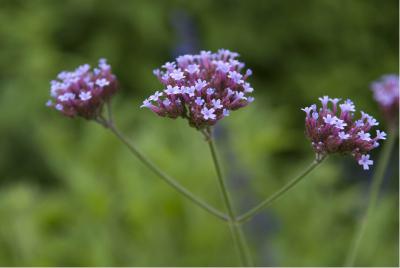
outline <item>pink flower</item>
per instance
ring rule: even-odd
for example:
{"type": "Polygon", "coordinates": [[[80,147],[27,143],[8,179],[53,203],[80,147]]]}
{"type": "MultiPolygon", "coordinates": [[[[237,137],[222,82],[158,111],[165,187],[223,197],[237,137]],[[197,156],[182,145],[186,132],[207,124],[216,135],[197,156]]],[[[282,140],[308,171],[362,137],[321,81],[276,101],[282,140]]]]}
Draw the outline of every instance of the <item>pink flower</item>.
{"type": "Polygon", "coordinates": [[[216,54],[209,51],[201,51],[200,54],[179,56],[175,62],[168,62],[162,66],[162,70],[157,70],[153,72],[164,86],[164,90],[160,91],[156,99],[153,95],[144,101],[142,107],[148,108],[160,116],[164,116],[172,118],[182,117],[188,120],[190,125],[198,129],[202,129],[215,124],[221,119],[229,115],[229,111],[236,110],[245,106],[255,99],[249,95],[254,90],[246,80],[251,75],[251,71],[247,70],[244,74],[241,72],[243,68],[244,64],[236,60],[239,54],[225,50],[219,50],[216,54]]]}
{"type": "Polygon", "coordinates": [[[90,70],[90,66],[87,64],[82,65],[73,71],[64,71],[59,73],[56,80],[51,81],[51,85],[50,94],[52,99],[47,102],[46,106],[54,108],[66,116],[72,117],[79,116],[89,119],[94,119],[98,117],[104,104],[118,89],[118,83],[116,77],[111,72],[111,66],[107,64],[106,59],[99,59],[99,66],[92,71],[90,70]]]}
{"type": "Polygon", "coordinates": [[[371,89],[373,93],[375,99],[378,103],[384,115],[388,121],[392,124],[396,125],[398,120],[399,98],[399,75],[391,74],[382,76],[379,80],[375,81],[371,84],[371,89]]]}
{"type": "Polygon", "coordinates": [[[318,109],[317,105],[314,104],[309,107],[301,108],[306,114],[305,124],[306,128],[306,136],[311,140],[314,151],[321,157],[328,154],[339,153],[352,155],[364,169],[368,169],[368,166],[373,164],[373,160],[369,160],[368,152],[380,145],[377,141],[386,138],[386,133],[377,130],[377,135],[372,139],[370,131],[372,127],[379,123],[373,117],[363,112],[360,119],[354,120],[355,105],[352,101],[348,100],[339,105],[340,109],[339,111],[336,106],[340,99],[331,99],[327,96],[319,98],[322,104],[322,108],[318,109]],[[329,100],[333,103],[330,105],[329,100]]]}

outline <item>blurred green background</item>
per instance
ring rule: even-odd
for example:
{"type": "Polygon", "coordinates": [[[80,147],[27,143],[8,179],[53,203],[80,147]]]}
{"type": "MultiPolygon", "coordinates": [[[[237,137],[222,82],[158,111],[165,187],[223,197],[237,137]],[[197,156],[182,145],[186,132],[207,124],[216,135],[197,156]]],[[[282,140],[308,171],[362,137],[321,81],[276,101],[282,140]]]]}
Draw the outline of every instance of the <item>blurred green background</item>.
{"type": "MultiPolygon", "coordinates": [[[[299,109],[316,102],[318,97],[327,94],[333,97],[351,98],[360,110],[366,111],[383,120],[369,90],[369,83],[384,73],[398,73],[398,2],[394,0],[342,0],[190,1],[0,0],[0,266],[236,266],[238,261],[227,226],[184,199],[148,170],[110,133],[96,124],[79,119],[70,120],[45,107],[49,92],[49,82],[62,70],[70,70],[85,62],[95,65],[101,56],[108,59],[120,81],[122,88],[112,101],[118,125],[151,159],[190,189],[219,208],[223,209],[210,156],[201,135],[181,120],[162,119],[138,107],[143,99],[161,87],[151,71],[180,54],[224,48],[239,52],[242,59],[254,74],[250,81],[255,89],[256,101],[247,108],[233,113],[218,126],[216,133],[219,152],[237,212],[243,212],[275,191],[312,161],[313,153],[304,133],[304,113],[299,109]]],[[[264,266],[341,266],[349,248],[355,226],[365,207],[372,171],[366,172],[350,157],[335,156],[328,160],[293,191],[244,226],[256,264],[264,266]]],[[[398,266],[398,150],[391,161],[378,206],[373,215],[356,264],[364,266],[398,266]]],[[[372,155],[377,160],[379,148],[372,155]]]]}

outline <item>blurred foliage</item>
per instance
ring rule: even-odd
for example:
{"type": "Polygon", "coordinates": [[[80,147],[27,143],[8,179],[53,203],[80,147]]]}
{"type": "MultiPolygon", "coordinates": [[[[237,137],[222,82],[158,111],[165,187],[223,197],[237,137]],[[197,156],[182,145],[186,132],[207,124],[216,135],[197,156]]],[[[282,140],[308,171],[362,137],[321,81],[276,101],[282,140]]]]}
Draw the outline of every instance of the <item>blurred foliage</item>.
{"type": "MultiPolygon", "coordinates": [[[[353,99],[358,107],[382,119],[369,89],[369,83],[384,73],[398,72],[398,2],[393,0],[346,0],[188,1],[30,0],[0,0],[0,266],[230,266],[238,264],[227,226],[190,203],[169,188],[134,158],[124,146],[109,133],[94,123],[64,118],[43,106],[48,97],[49,82],[60,71],[88,62],[94,65],[99,57],[107,57],[123,87],[113,101],[116,119],[121,128],[152,159],[183,184],[219,208],[223,209],[209,154],[200,134],[180,120],[173,121],[156,117],[148,111],[138,109],[141,100],[160,86],[151,71],[181,53],[227,48],[240,53],[242,59],[254,72],[251,82],[256,90],[256,102],[250,107],[234,113],[217,128],[217,141],[237,210],[243,211],[275,191],[310,162],[314,156],[303,134],[303,113],[298,109],[314,102],[323,94],[353,99]]],[[[372,171],[364,173],[352,158],[332,157],[291,193],[244,226],[257,265],[270,266],[342,266],[358,220],[364,210],[372,171]]],[[[398,266],[398,159],[395,151],[378,206],[371,220],[357,263],[364,266],[398,266]]],[[[376,160],[380,149],[372,155],[376,160]]]]}

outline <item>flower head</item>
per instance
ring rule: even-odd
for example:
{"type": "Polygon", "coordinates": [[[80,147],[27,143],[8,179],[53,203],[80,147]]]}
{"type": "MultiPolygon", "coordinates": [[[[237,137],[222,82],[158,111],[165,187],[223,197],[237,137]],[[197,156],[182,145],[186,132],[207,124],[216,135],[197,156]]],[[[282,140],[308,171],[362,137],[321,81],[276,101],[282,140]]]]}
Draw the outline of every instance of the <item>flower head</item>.
{"type": "Polygon", "coordinates": [[[375,99],[378,103],[386,118],[390,123],[394,124],[397,122],[399,105],[399,75],[392,74],[388,75],[385,75],[376,81],[371,84],[371,89],[373,93],[375,99]]]}
{"type": "Polygon", "coordinates": [[[306,126],[306,136],[311,140],[314,151],[320,156],[336,153],[351,154],[365,170],[374,163],[369,158],[368,152],[379,146],[378,140],[386,139],[386,133],[377,130],[375,139],[370,132],[371,128],[379,124],[372,116],[361,111],[361,119],[354,120],[355,105],[352,101],[348,100],[339,105],[340,109],[337,108],[338,99],[330,99],[333,104],[328,103],[329,98],[325,95],[321,100],[322,104],[322,108],[318,110],[316,104],[302,109],[306,114],[305,124],[306,126]]]}
{"type": "Polygon", "coordinates": [[[254,90],[246,80],[251,75],[251,71],[242,72],[244,64],[236,60],[239,54],[223,49],[215,53],[208,51],[202,51],[196,55],[186,55],[180,56],[173,62],[168,62],[162,66],[162,70],[153,71],[165,88],[156,98],[149,97],[142,106],[150,109],[157,114],[161,116],[173,118],[182,117],[187,119],[190,125],[198,129],[202,129],[215,124],[221,119],[229,115],[230,111],[238,109],[245,106],[255,99],[249,95],[254,90]]]}
{"type": "Polygon", "coordinates": [[[100,114],[103,104],[115,93],[118,88],[118,83],[116,77],[111,72],[111,66],[107,64],[106,59],[100,59],[98,67],[91,71],[88,64],[81,65],[73,71],[64,71],[58,74],[57,79],[52,81],[51,82],[50,94],[52,99],[47,102],[46,106],[54,108],[66,116],[72,117],[79,116],[89,119],[94,119],[100,114]]]}

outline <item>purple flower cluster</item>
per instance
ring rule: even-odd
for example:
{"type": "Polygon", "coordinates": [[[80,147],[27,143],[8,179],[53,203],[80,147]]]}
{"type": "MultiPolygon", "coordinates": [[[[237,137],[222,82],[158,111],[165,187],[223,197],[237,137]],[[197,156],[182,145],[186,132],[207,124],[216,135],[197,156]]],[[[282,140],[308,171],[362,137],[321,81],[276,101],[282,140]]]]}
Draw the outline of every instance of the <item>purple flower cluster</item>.
{"type": "Polygon", "coordinates": [[[379,80],[375,81],[371,84],[371,88],[373,92],[375,100],[378,102],[385,116],[388,120],[393,122],[397,120],[399,105],[399,76],[392,74],[390,75],[386,75],[382,76],[379,80]]]}
{"type": "Polygon", "coordinates": [[[306,114],[305,124],[307,137],[312,141],[312,146],[315,152],[320,156],[335,153],[351,154],[365,170],[368,170],[370,165],[373,165],[373,161],[369,159],[371,157],[366,153],[379,146],[378,140],[386,140],[386,133],[376,129],[376,136],[372,138],[370,132],[371,128],[380,124],[373,117],[361,111],[361,119],[354,120],[355,105],[351,100],[347,100],[339,104],[340,99],[335,98],[333,99],[325,96],[319,99],[322,104],[322,108],[318,109],[316,104],[306,107],[302,109],[306,114]]]}
{"type": "Polygon", "coordinates": [[[115,93],[118,88],[118,83],[115,76],[111,72],[111,67],[104,58],[99,60],[98,68],[94,68],[92,72],[89,64],[85,64],[80,66],[73,71],[72,72],[66,71],[59,73],[56,80],[51,81],[51,85],[50,94],[53,100],[49,100],[46,105],[54,108],[66,116],[72,117],[79,116],[89,119],[94,119],[99,116],[104,103],[115,93]]]}
{"type": "Polygon", "coordinates": [[[255,99],[249,95],[254,90],[246,80],[252,73],[248,68],[245,73],[240,73],[245,64],[235,59],[240,55],[229,50],[221,49],[216,53],[212,53],[208,51],[202,51],[196,55],[185,55],[177,57],[175,62],[167,62],[162,67],[163,70],[155,69],[154,73],[165,88],[161,91],[157,91],[143,102],[142,106],[150,109],[158,115],[173,118],[181,117],[186,118],[191,126],[200,129],[216,124],[217,121],[229,115],[230,111],[238,109],[245,106],[255,99]]]}

